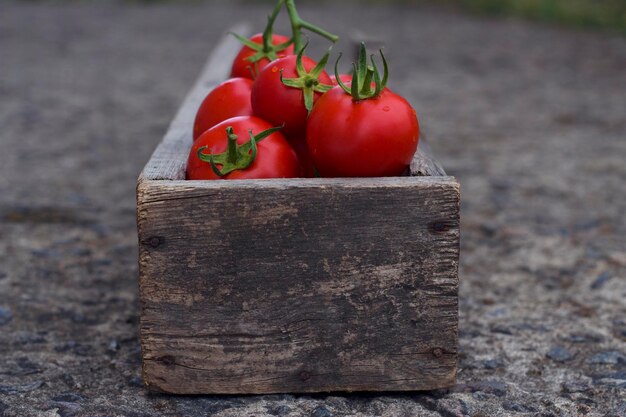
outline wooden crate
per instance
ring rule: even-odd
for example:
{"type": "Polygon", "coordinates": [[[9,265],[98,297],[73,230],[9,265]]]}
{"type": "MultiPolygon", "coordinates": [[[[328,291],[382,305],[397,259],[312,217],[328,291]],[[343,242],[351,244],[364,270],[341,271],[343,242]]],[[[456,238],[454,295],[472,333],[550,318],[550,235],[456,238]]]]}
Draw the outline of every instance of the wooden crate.
{"type": "Polygon", "coordinates": [[[180,394],[243,394],[293,392],[428,390],[454,385],[456,375],[458,314],[459,184],[425,153],[423,141],[411,167],[414,176],[383,178],[256,180],[224,181],[185,181],[185,165],[192,141],[191,130],[196,109],[207,92],[227,77],[228,65],[239,45],[227,38],[218,47],[139,178],[137,191],[140,279],[140,326],[144,381],[149,389],[180,394]]]}

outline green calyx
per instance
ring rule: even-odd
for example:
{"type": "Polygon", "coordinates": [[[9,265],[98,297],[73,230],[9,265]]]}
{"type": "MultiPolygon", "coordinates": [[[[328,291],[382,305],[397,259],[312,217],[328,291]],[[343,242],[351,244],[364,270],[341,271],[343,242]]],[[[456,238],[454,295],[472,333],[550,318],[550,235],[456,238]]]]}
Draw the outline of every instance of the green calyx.
{"type": "Polygon", "coordinates": [[[278,52],[279,52],[285,49],[294,42],[294,37],[285,42],[277,45],[272,44],[273,26],[277,16],[281,9],[283,3],[279,2],[275,7],[272,13],[268,18],[268,22],[262,34],[262,43],[260,44],[252,41],[238,34],[231,32],[230,33],[246,46],[255,51],[256,52],[245,59],[253,64],[266,57],[270,62],[278,58],[278,52]]]}
{"type": "Polygon", "coordinates": [[[381,49],[380,52],[383,64],[383,74],[382,78],[375,62],[373,53],[370,57],[371,66],[368,66],[367,59],[367,55],[365,43],[361,42],[359,53],[358,62],[353,64],[351,87],[347,87],[341,80],[339,76],[338,64],[342,54],[340,54],[335,64],[335,75],[339,86],[356,101],[378,97],[386,86],[388,81],[388,64],[381,49]],[[374,88],[371,87],[374,82],[374,88]]]}
{"type": "Polygon", "coordinates": [[[250,166],[255,159],[257,154],[257,143],[274,133],[282,128],[282,126],[268,129],[256,135],[249,130],[250,140],[241,145],[237,145],[237,135],[234,134],[232,126],[228,126],[226,132],[228,139],[227,151],[219,154],[204,154],[203,151],[209,147],[205,146],[199,148],[197,152],[199,159],[210,164],[215,174],[221,177],[226,175],[236,170],[243,170],[250,166]],[[221,170],[217,165],[221,165],[221,170]]]}
{"type": "Polygon", "coordinates": [[[268,23],[263,33],[263,40],[262,44],[256,43],[240,35],[231,32],[231,34],[244,44],[257,52],[246,59],[253,64],[264,58],[266,58],[272,61],[278,58],[277,53],[283,50],[293,43],[295,53],[302,51],[306,46],[303,41],[303,30],[307,30],[325,38],[334,43],[338,41],[339,37],[312,23],[304,20],[299,16],[294,0],[278,0],[274,8],[272,13],[268,18],[268,23]],[[272,44],[273,25],[284,4],[288,14],[292,30],[292,38],[282,44],[276,45],[272,44]]]}
{"type": "Polygon", "coordinates": [[[281,69],[280,78],[281,82],[288,87],[300,89],[303,91],[305,109],[306,108],[309,114],[313,108],[314,100],[314,92],[325,93],[334,87],[331,85],[323,84],[319,81],[319,77],[323,71],[328,61],[332,47],[329,48],[326,53],[313,69],[309,72],[305,70],[302,60],[303,55],[306,45],[298,54],[296,58],[296,71],[299,77],[295,78],[283,78],[281,69]]]}

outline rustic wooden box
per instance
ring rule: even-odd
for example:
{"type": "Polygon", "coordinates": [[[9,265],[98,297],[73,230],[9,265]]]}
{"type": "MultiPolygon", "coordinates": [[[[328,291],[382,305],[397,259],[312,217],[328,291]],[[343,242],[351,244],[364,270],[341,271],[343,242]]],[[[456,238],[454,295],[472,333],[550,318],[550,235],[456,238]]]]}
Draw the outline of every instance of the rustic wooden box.
{"type": "Polygon", "coordinates": [[[229,38],[220,44],[139,178],[137,191],[140,279],[140,325],[144,383],[152,390],[185,394],[219,394],[348,391],[397,391],[434,389],[454,385],[456,374],[458,313],[459,185],[454,178],[445,176],[439,165],[425,154],[423,141],[411,167],[413,175],[434,174],[439,175],[389,178],[214,181],[184,181],[194,113],[205,94],[228,76],[228,65],[238,45],[229,38]]]}

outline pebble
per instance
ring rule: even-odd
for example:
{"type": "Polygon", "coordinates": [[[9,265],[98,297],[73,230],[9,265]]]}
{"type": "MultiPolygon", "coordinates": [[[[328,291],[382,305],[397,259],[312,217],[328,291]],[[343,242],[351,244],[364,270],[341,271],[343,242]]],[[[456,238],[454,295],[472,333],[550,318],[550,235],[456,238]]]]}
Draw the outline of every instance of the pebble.
{"type": "Polygon", "coordinates": [[[204,410],[209,417],[220,412],[234,408],[238,407],[243,402],[236,399],[227,400],[229,399],[212,399],[203,405],[204,410]]]}
{"type": "Polygon", "coordinates": [[[113,353],[117,352],[120,348],[120,345],[118,341],[116,340],[111,340],[108,345],[107,350],[112,353],[113,353]]]}
{"type": "Polygon", "coordinates": [[[0,325],[4,325],[8,323],[12,320],[13,316],[11,311],[8,307],[4,307],[0,306],[0,325]]]}
{"type": "Polygon", "coordinates": [[[563,339],[572,343],[598,343],[604,340],[603,336],[592,334],[586,333],[584,334],[572,334],[563,338],[563,339]]]}
{"type": "Polygon", "coordinates": [[[596,354],[589,358],[588,362],[594,364],[610,364],[612,365],[620,363],[626,363],[626,356],[620,352],[616,351],[607,351],[596,354]]]}
{"type": "Polygon", "coordinates": [[[508,327],[503,325],[495,325],[490,328],[490,329],[492,333],[496,333],[508,335],[513,335],[513,331],[508,327]]]}
{"type": "Polygon", "coordinates": [[[510,310],[506,307],[496,307],[494,308],[489,310],[486,314],[491,317],[500,317],[507,316],[509,311],[510,310]]]}
{"type": "Polygon", "coordinates": [[[484,381],[479,381],[469,384],[468,386],[471,392],[481,392],[486,393],[493,394],[497,396],[505,396],[507,392],[507,385],[503,382],[496,380],[488,380],[484,381]]]}
{"type": "Polygon", "coordinates": [[[56,413],[61,417],[73,417],[77,415],[82,409],[81,405],[71,402],[56,402],[54,401],[49,404],[53,407],[57,409],[56,413]]]}
{"type": "Polygon", "coordinates": [[[333,414],[325,407],[321,405],[320,405],[315,408],[311,414],[311,417],[333,417],[333,414]]]}
{"type": "Polygon", "coordinates": [[[551,359],[558,362],[564,362],[568,361],[572,359],[574,355],[566,348],[561,346],[554,346],[547,352],[546,356],[551,359]]]}
{"type": "Polygon", "coordinates": [[[511,401],[504,401],[502,404],[502,408],[505,410],[509,411],[522,412],[535,412],[538,410],[533,407],[524,405],[511,401]]]}
{"type": "Polygon", "coordinates": [[[75,248],[70,251],[71,256],[72,255],[82,257],[91,255],[92,251],[88,248],[75,248]]]}
{"type": "Polygon", "coordinates": [[[490,238],[496,235],[496,234],[499,229],[496,225],[486,224],[484,224],[480,226],[481,233],[482,232],[486,237],[490,238]]]}
{"type": "Polygon", "coordinates": [[[99,258],[101,259],[97,259],[92,262],[94,266],[108,266],[113,264],[114,263],[112,259],[108,258],[99,258]]]}
{"type": "Polygon", "coordinates": [[[60,402],[73,403],[80,402],[84,401],[84,397],[78,394],[69,392],[67,393],[63,393],[56,396],[52,398],[52,401],[60,402]]]}
{"type": "Polygon", "coordinates": [[[607,282],[612,278],[611,274],[607,271],[605,271],[600,274],[597,277],[591,285],[590,287],[592,290],[596,290],[602,288],[606,282],[607,282]]]}
{"type": "Polygon", "coordinates": [[[478,401],[484,401],[489,399],[489,397],[486,393],[479,391],[472,393],[472,398],[473,398],[478,401]]]}
{"type": "Polygon", "coordinates": [[[144,385],[141,376],[133,376],[128,381],[130,386],[137,387],[143,387],[144,385]]]}
{"type": "Polygon", "coordinates": [[[58,352],[66,352],[70,351],[80,356],[88,356],[92,350],[92,346],[77,343],[76,341],[70,340],[64,344],[55,346],[54,350],[58,352]]]}
{"type": "Polygon", "coordinates": [[[549,333],[553,331],[545,325],[540,323],[536,324],[532,323],[519,323],[514,326],[517,330],[519,330],[528,331],[538,333],[549,333]]]}
{"type": "Polygon", "coordinates": [[[45,248],[40,248],[36,249],[32,249],[31,251],[32,255],[33,255],[38,258],[58,258],[62,257],[62,254],[58,251],[53,249],[45,248]]]}
{"type": "Polygon", "coordinates": [[[593,375],[593,380],[594,384],[602,385],[615,386],[622,388],[626,388],[626,371],[617,371],[619,372],[602,373],[593,375]]]}
{"type": "Polygon", "coordinates": [[[59,376],[59,378],[70,388],[76,388],[77,386],[76,382],[72,375],[68,373],[65,373],[59,376]]]}
{"type": "Polygon", "coordinates": [[[33,362],[27,357],[19,357],[16,362],[20,369],[20,375],[28,375],[42,372],[37,364],[33,362]]]}
{"type": "Polygon", "coordinates": [[[279,405],[268,408],[268,413],[275,416],[279,416],[280,417],[285,416],[291,413],[291,408],[284,404],[280,404],[282,405],[279,405]]]}
{"type": "Polygon", "coordinates": [[[35,333],[31,332],[23,331],[21,332],[15,332],[15,342],[18,344],[32,344],[45,343],[46,339],[45,336],[46,332],[35,333]]]}
{"type": "Polygon", "coordinates": [[[492,359],[484,360],[482,363],[484,368],[487,369],[496,369],[505,367],[501,360],[496,358],[497,359],[492,359]]]}
{"type": "Polygon", "coordinates": [[[77,346],[77,342],[73,340],[70,340],[65,343],[64,344],[55,346],[54,350],[58,352],[65,352],[71,349],[73,349],[77,346]]]}
{"type": "Polygon", "coordinates": [[[585,392],[591,389],[590,385],[587,381],[577,380],[573,380],[571,381],[567,381],[562,384],[562,391],[568,393],[585,392]]]}
{"type": "Polygon", "coordinates": [[[441,416],[468,416],[472,415],[470,408],[466,402],[452,398],[442,398],[438,400],[433,399],[432,401],[425,402],[421,402],[425,408],[430,409],[434,409],[438,411],[441,416]]]}
{"type": "Polygon", "coordinates": [[[32,391],[37,389],[45,383],[39,380],[31,383],[24,384],[18,385],[0,385],[0,394],[11,394],[22,393],[32,391]]]}

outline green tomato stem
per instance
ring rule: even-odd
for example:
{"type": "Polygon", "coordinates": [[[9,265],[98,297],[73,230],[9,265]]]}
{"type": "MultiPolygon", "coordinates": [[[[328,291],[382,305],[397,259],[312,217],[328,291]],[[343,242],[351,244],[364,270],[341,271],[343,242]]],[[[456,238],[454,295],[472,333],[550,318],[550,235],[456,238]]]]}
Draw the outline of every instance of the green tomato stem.
{"type": "Polygon", "coordinates": [[[294,0],[279,0],[277,5],[284,3],[288,13],[291,24],[294,43],[294,51],[297,55],[304,47],[302,40],[302,29],[306,29],[319,35],[329,40],[334,43],[338,41],[339,37],[309,22],[305,21],[300,18],[296,8],[294,0]]]}
{"type": "Polygon", "coordinates": [[[234,134],[233,127],[229,126],[226,131],[228,140],[227,149],[227,157],[228,161],[232,163],[236,163],[238,159],[238,155],[237,148],[238,150],[237,141],[238,135],[234,134]]]}
{"type": "Polygon", "coordinates": [[[278,15],[282,7],[282,0],[280,0],[276,5],[272,13],[268,18],[268,23],[265,30],[263,34],[263,52],[270,52],[272,45],[273,26],[274,22],[278,15]]]}
{"type": "Polygon", "coordinates": [[[302,21],[301,24],[302,28],[304,28],[321,36],[329,40],[334,43],[338,41],[339,37],[311,23],[306,21],[302,21]]]}

